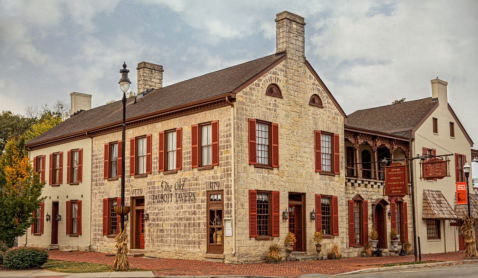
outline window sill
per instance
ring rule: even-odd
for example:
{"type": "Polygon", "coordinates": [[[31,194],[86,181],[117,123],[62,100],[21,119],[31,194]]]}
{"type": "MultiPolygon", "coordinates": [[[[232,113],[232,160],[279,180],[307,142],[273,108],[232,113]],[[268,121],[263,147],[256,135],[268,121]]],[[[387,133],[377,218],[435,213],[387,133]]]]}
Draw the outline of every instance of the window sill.
{"type": "Polygon", "coordinates": [[[272,166],[268,165],[257,164],[253,166],[256,168],[268,169],[272,170],[273,168],[272,166]]]}
{"type": "Polygon", "coordinates": [[[321,175],[334,176],[336,175],[332,172],[327,172],[319,171],[321,172],[317,172],[320,173],[321,175]]]}
{"type": "Polygon", "coordinates": [[[441,238],[427,238],[427,241],[432,242],[441,242],[441,238]]]}
{"type": "Polygon", "coordinates": [[[111,177],[113,178],[108,178],[107,181],[115,181],[119,179],[118,177],[111,177]]]}
{"type": "Polygon", "coordinates": [[[79,182],[74,182],[76,183],[69,183],[69,185],[79,185],[79,182]]]}
{"type": "Polygon", "coordinates": [[[272,236],[258,236],[257,235],[256,240],[266,240],[270,241],[274,239],[273,238],[272,236]]]}
{"type": "Polygon", "coordinates": [[[72,237],[79,237],[79,235],[77,234],[70,234],[67,236],[72,237]]]}
{"type": "Polygon", "coordinates": [[[137,174],[139,175],[134,175],[135,180],[137,178],[143,178],[148,176],[148,174],[137,174]]]}
{"type": "Polygon", "coordinates": [[[111,235],[106,235],[107,238],[114,238],[118,235],[114,234],[109,234],[111,235]]]}
{"type": "Polygon", "coordinates": [[[332,235],[323,235],[322,238],[325,239],[332,239],[335,237],[332,235]]]}
{"type": "Polygon", "coordinates": [[[51,184],[52,187],[58,187],[62,184],[51,184]]]}
{"type": "Polygon", "coordinates": [[[35,233],[32,235],[37,236],[41,236],[43,234],[39,233],[35,233]]]}
{"type": "Polygon", "coordinates": [[[211,170],[215,167],[211,165],[207,165],[209,166],[202,166],[197,168],[199,172],[200,171],[207,170],[211,170]]]}
{"type": "Polygon", "coordinates": [[[164,171],[163,173],[164,175],[175,174],[179,171],[177,170],[167,170],[169,171],[164,171]]]}

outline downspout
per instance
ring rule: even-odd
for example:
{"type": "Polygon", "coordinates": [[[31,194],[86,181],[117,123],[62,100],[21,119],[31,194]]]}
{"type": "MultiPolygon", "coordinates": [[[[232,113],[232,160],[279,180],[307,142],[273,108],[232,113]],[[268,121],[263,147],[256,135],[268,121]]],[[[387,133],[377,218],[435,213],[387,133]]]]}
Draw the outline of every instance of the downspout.
{"type": "Polygon", "coordinates": [[[232,214],[233,214],[232,218],[233,218],[232,222],[233,228],[232,226],[233,232],[233,249],[231,253],[234,257],[236,253],[236,211],[235,204],[236,202],[235,197],[236,193],[235,182],[235,108],[232,102],[231,103],[228,97],[226,97],[226,99],[231,105],[231,133],[232,141],[231,139],[232,157],[231,169],[232,175],[232,214]]]}
{"type": "Polygon", "coordinates": [[[91,237],[92,217],[93,213],[92,212],[92,184],[93,176],[91,173],[92,173],[93,153],[93,136],[92,136],[86,132],[86,136],[90,138],[91,140],[90,155],[90,186],[89,195],[90,193],[89,199],[90,219],[89,226],[90,232],[88,233],[89,239],[88,251],[92,252],[91,251],[91,237]]]}

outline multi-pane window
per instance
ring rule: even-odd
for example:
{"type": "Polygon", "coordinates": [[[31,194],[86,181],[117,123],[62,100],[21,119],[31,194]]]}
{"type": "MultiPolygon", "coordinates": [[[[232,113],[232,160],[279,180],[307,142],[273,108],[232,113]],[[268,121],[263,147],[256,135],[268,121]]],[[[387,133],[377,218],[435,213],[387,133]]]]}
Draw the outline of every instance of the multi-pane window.
{"type": "Polygon", "coordinates": [[[117,219],[117,215],[114,209],[115,206],[117,206],[117,200],[116,198],[114,199],[109,199],[109,221],[110,219],[109,226],[109,233],[107,234],[116,234],[117,232],[118,226],[117,219]]]}
{"type": "Polygon", "coordinates": [[[433,133],[436,134],[438,133],[438,120],[437,118],[433,118],[433,133]]]}
{"type": "Polygon", "coordinates": [[[57,184],[59,183],[60,167],[60,154],[58,153],[56,153],[52,155],[53,162],[52,169],[53,173],[52,174],[52,184],[57,184]]]}
{"type": "Polygon", "coordinates": [[[146,172],[146,157],[147,153],[146,146],[146,139],[145,137],[143,138],[139,138],[136,140],[137,144],[137,170],[136,174],[145,174],[146,172]]]}
{"type": "Polygon", "coordinates": [[[270,194],[266,193],[258,193],[257,196],[257,228],[258,236],[269,236],[270,234],[270,228],[269,230],[270,224],[270,219],[269,215],[270,211],[270,194]]]}
{"type": "Polygon", "coordinates": [[[41,221],[41,208],[39,207],[36,212],[36,219],[34,225],[34,233],[39,234],[41,233],[40,229],[41,221]]]}
{"type": "Polygon", "coordinates": [[[71,201],[71,234],[77,234],[78,232],[78,206],[77,202],[71,201]]]}
{"type": "Polygon", "coordinates": [[[333,148],[332,143],[332,137],[331,135],[322,133],[321,136],[321,159],[322,159],[321,163],[322,171],[325,172],[332,172],[332,152],[333,148]]]}
{"type": "Polygon", "coordinates": [[[167,169],[165,170],[175,170],[176,168],[176,161],[177,139],[177,135],[176,131],[166,132],[166,137],[167,137],[166,141],[167,151],[166,159],[167,163],[167,169]]]}
{"type": "Polygon", "coordinates": [[[42,156],[38,156],[34,159],[36,159],[36,168],[35,170],[34,168],[35,172],[42,174],[41,173],[43,169],[42,168],[42,156]]]}
{"type": "Polygon", "coordinates": [[[201,166],[205,166],[212,165],[212,128],[211,124],[207,124],[209,125],[204,125],[200,127],[201,129],[200,133],[201,135],[201,166]]]}
{"type": "Polygon", "coordinates": [[[440,220],[426,220],[427,230],[427,238],[430,239],[440,239],[440,220]]]}
{"type": "Polygon", "coordinates": [[[450,137],[455,137],[454,128],[454,123],[452,122],[450,122],[450,137]]]}
{"type": "Polygon", "coordinates": [[[331,235],[331,199],[326,197],[322,197],[321,200],[322,220],[322,231],[323,235],[331,235]]]}
{"type": "Polygon", "coordinates": [[[361,233],[361,229],[362,225],[361,221],[362,209],[362,202],[354,201],[354,237],[355,245],[360,245],[362,244],[361,233]]]}
{"type": "Polygon", "coordinates": [[[69,182],[76,183],[78,182],[78,171],[79,159],[79,155],[78,150],[72,150],[71,153],[71,162],[70,160],[71,166],[71,181],[69,182]]]}
{"type": "Polygon", "coordinates": [[[118,164],[117,166],[118,160],[118,143],[113,143],[108,147],[110,148],[109,153],[109,176],[110,178],[114,178],[118,176],[117,174],[118,164]]]}
{"type": "Polygon", "coordinates": [[[270,148],[270,125],[268,124],[256,122],[256,138],[257,146],[256,150],[257,154],[257,164],[265,165],[269,165],[270,159],[269,160],[270,148]]]}

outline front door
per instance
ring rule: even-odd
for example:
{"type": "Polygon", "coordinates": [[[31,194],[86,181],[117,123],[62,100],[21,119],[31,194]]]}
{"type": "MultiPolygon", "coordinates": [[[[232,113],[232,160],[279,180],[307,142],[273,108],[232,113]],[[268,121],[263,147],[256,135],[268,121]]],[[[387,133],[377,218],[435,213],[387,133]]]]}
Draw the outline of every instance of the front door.
{"type": "Polygon", "coordinates": [[[207,222],[208,236],[207,253],[219,254],[223,254],[224,250],[224,244],[223,221],[223,191],[207,191],[207,222]]]}
{"type": "Polygon", "coordinates": [[[52,227],[51,240],[51,244],[58,244],[58,222],[57,217],[59,210],[59,203],[57,202],[53,202],[52,205],[52,214],[51,219],[52,227]]]}
{"type": "Polygon", "coordinates": [[[132,203],[134,204],[132,215],[133,216],[132,223],[132,238],[131,249],[145,249],[145,232],[144,209],[144,198],[142,197],[140,198],[135,198],[132,203]]]}
{"type": "Polygon", "coordinates": [[[293,248],[294,251],[305,251],[304,240],[304,229],[303,225],[304,221],[303,216],[303,202],[304,196],[301,194],[289,194],[289,231],[295,235],[296,241],[293,248]]]}
{"type": "Polygon", "coordinates": [[[375,222],[377,231],[379,238],[379,247],[384,249],[387,248],[387,239],[386,226],[385,215],[385,211],[384,207],[380,204],[375,205],[375,222]]]}

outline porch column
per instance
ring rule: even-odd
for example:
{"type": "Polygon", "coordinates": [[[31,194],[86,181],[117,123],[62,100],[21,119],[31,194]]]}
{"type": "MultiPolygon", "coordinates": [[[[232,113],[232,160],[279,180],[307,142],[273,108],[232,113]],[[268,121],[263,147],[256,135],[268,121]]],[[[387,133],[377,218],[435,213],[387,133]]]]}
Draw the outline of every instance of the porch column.
{"type": "MultiPolygon", "coordinates": [[[[358,144],[354,144],[355,158],[355,172],[356,178],[360,178],[362,177],[361,172],[361,164],[359,162],[359,146],[358,144]]],[[[360,160],[361,162],[361,159],[360,160]]]]}
{"type": "Polygon", "coordinates": [[[378,159],[378,155],[377,148],[376,146],[372,146],[373,154],[374,164],[373,162],[374,176],[375,180],[377,180],[379,179],[378,172],[378,163],[379,163],[378,159]]]}

